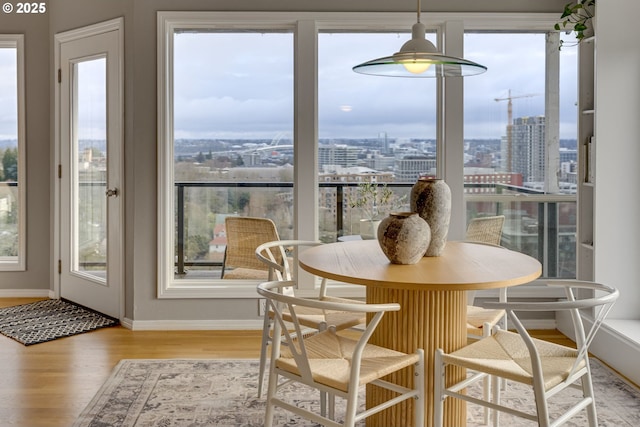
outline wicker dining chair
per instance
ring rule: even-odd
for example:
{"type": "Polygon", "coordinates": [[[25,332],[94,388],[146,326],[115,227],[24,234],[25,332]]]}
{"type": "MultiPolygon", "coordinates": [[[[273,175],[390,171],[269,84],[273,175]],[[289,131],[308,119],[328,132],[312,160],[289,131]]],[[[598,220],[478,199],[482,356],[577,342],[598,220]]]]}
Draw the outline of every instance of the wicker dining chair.
{"type": "MultiPolygon", "coordinates": [[[[295,267],[291,255],[295,255],[296,251],[323,244],[318,241],[292,240],[279,240],[262,244],[256,248],[255,255],[260,261],[269,267],[269,280],[288,281],[296,280],[293,270],[295,267]]],[[[311,335],[330,327],[340,330],[348,329],[366,323],[366,313],[354,312],[342,312],[309,308],[300,308],[297,313],[299,323],[306,328],[302,331],[305,336],[311,335]]],[[[267,305],[264,317],[258,383],[258,397],[261,397],[267,356],[267,349],[272,341],[272,326],[274,318],[274,313],[267,305]]],[[[322,278],[317,299],[321,301],[339,302],[353,304],[362,302],[350,299],[335,297],[327,295],[326,285],[326,278],[322,278]]],[[[285,321],[292,322],[291,314],[284,308],[282,315],[285,321]]],[[[294,288],[281,288],[281,292],[294,296],[294,288]]]]}
{"type": "Polygon", "coordinates": [[[588,425],[594,427],[598,425],[589,361],[588,349],[604,319],[619,296],[619,291],[612,287],[598,283],[583,281],[550,282],[547,286],[557,286],[565,288],[566,300],[546,302],[490,302],[487,306],[505,310],[517,333],[498,329],[491,335],[450,353],[445,353],[441,350],[436,351],[434,365],[434,426],[442,427],[444,400],[452,397],[494,409],[493,426],[499,425],[498,411],[504,412],[533,421],[540,427],[557,426],[563,424],[576,414],[586,409],[588,425]],[[577,347],[566,346],[532,338],[515,312],[545,312],[549,311],[564,312],[571,317],[577,347]],[[479,398],[466,391],[468,385],[488,377],[497,377],[531,386],[535,399],[535,414],[521,407],[507,406],[500,401],[497,382],[493,383],[493,399],[479,398]],[[551,421],[548,405],[549,400],[559,392],[569,387],[581,390],[574,405],[563,405],[561,414],[555,414],[555,420],[551,421]],[[445,384],[444,372],[448,365],[472,370],[472,375],[455,384],[445,384]],[[592,295],[579,300],[578,295],[592,295]]]}
{"type": "MultiPolygon", "coordinates": [[[[506,314],[503,310],[489,309],[473,306],[474,292],[468,290],[469,302],[467,309],[467,334],[472,338],[482,338],[487,336],[491,333],[491,329],[502,320],[502,328],[507,329],[506,318],[506,314]]],[[[470,221],[465,237],[465,241],[499,246],[501,241],[502,232],[505,216],[496,216],[475,218],[470,221]]],[[[500,288],[499,301],[504,302],[506,299],[506,288],[500,288]]]]}
{"type": "Polygon", "coordinates": [[[281,293],[282,288],[293,288],[297,285],[292,281],[272,281],[258,284],[257,292],[266,299],[275,317],[274,334],[287,342],[287,347],[281,347],[281,339],[274,339],[272,349],[264,426],[272,427],[276,406],[325,426],[333,427],[344,426],[353,427],[356,422],[409,399],[413,400],[413,425],[424,425],[424,351],[418,348],[415,353],[404,353],[369,343],[371,337],[386,312],[401,310],[398,303],[376,304],[354,304],[299,298],[281,293]],[[298,311],[309,308],[319,310],[360,313],[370,316],[366,329],[358,338],[344,336],[331,327],[321,332],[307,337],[303,336],[298,311]],[[298,405],[293,401],[278,396],[278,391],[283,387],[288,387],[297,383],[316,389],[331,396],[346,399],[346,408],[342,417],[335,413],[335,406],[331,406],[328,414],[319,413],[307,405],[298,405]],[[362,411],[358,394],[359,389],[369,383],[395,392],[393,398],[362,411]],[[412,387],[405,387],[382,380],[386,375],[405,369],[411,369],[412,387]],[[292,323],[285,321],[283,309],[291,315],[292,323]]]}
{"type": "MultiPolygon", "coordinates": [[[[474,305],[475,291],[467,291],[468,296],[467,315],[467,337],[474,339],[481,339],[490,336],[494,327],[500,324],[503,329],[507,330],[507,319],[506,312],[501,309],[491,309],[479,307],[474,305]]],[[[466,233],[465,240],[472,242],[499,246],[501,242],[502,231],[505,218],[502,214],[498,216],[482,217],[475,218],[470,221],[466,233]]],[[[489,396],[490,390],[490,381],[487,376],[484,380],[484,395],[486,399],[489,396]]],[[[507,289],[502,287],[499,291],[499,301],[502,302],[506,301],[507,295],[507,289]]],[[[490,411],[489,408],[484,408],[484,423],[489,424],[490,411]]],[[[504,380],[502,385],[504,388],[504,380]]]]}
{"type": "Polygon", "coordinates": [[[269,267],[256,258],[255,251],[258,246],[266,242],[279,240],[279,236],[274,223],[271,219],[250,217],[226,217],[225,224],[227,242],[221,274],[222,279],[237,279],[268,280],[269,267]]]}
{"type": "Polygon", "coordinates": [[[501,241],[503,226],[505,219],[505,215],[497,215],[499,216],[481,217],[473,218],[469,223],[466,233],[465,240],[468,241],[499,245],[501,244],[501,241]]]}

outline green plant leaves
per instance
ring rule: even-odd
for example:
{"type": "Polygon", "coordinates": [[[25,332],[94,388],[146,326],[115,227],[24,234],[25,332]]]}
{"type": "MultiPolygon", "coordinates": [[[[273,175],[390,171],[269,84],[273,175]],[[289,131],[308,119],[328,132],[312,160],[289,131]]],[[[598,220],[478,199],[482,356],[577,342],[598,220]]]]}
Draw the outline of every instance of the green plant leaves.
{"type": "MultiPolygon", "coordinates": [[[[560,21],[554,25],[554,29],[558,31],[563,30],[574,31],[578,42],[582,41],[587,36],[584,34],[590,30],[590,24],[595,12],[595,0],[575,0],[566,4],[560,17],[560,21]]],[[[560,48],[562,48],[562,40],[560,43],[560,48]]]]}

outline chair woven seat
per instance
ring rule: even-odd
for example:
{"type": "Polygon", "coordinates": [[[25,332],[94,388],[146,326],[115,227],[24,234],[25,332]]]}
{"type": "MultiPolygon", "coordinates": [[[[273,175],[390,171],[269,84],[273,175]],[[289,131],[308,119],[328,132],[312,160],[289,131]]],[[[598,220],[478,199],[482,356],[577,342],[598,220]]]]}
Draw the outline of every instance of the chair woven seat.
{"type": "Polygon", "coordinates": [[[467,309],[467,334],[475,336],[483,336],[483,332],[485,325],[494,326],[505,316],[505,310],[498,310],[486,309],[468,304],[467,309]]]}
{"type": "MultiPolygon", "coordinates": [[[[314,381],[347,392],[351,373],[351,362],[357,341],[346,337],[339,336],[331,330],[327,330],[304,339],[309,364],[314,381]]],[[[419,361],[419,356],[415,353],[407,354],[371,344],[367,344],[362,354],[359,382],[358,386],[364,385],[398,370],[413,365],[419,361]]],[[[295,374],[300,375],[297,365],[288,347],[282,347],[280,356],[275,365],[281,369],[295,374]]]]}
{"type": "Polygon", "coordinates": [[[245,268],[234,268],[236,269],[226,271],[224,275],[224,279],[239,279],[260,280],[264,281],[268,280],[268,271],[264,270],[260,270],[245,268]]]}
{"type": "MultiPolygon", "coordinates": [[[[533,386],[533,375],[530,354],[524,342],[519,334],[503,330],[499,330],[487,338],[475,342],[457,351],[444,355],[443,360],[447,363],[451,363],[471,369],[484,372],[533,386]]],[[[578,353],[575,349],[541,340],[532,339],[541,357],[545,389],[548,390],[564,381],[570,373],[578,353]]],[[[584,360],[578,367],[584,367],[584,360]]]]}

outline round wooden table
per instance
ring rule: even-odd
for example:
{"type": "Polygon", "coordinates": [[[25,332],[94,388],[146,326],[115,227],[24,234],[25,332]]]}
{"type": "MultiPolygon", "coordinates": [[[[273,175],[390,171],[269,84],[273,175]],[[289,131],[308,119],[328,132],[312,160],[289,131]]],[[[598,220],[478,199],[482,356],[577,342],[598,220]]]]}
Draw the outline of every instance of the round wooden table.
{"type": "MultiPolygon", "coordinates": [[[[401,265],[391,264],[381,250],[376,239],[333,243],[309,248],[299,254],[299,264],[305,270],[320,277],[367,286],[366,297],[368,303],[398,302],[401,306],[401,311],[387,313],[371,339],[371,343],[410,353],[421,347],[425,352],[425,421],[428,426],[433,425],[433,358],[436,349],[441,348],[446,352],[453,351],[467,344],[466,323],[466,291],[507,287],[528,283],[541,275],[541,264],[532,257],[497,246],[465,242],[448,242],[441,257],[425,257],[415,265],[401,265]]],[[[405,401],[399,410],[389,409],[367,419],[367,426],[404,427],[413,425],[412,401],[405,401]]],[[[466,423],[466,403],[457,399],[448,399],[445,403],[445,426],[464,427],[466,423]]],[[[371,387],[367,389],[367,405],[389,398],[381,388],[371,387]]],[[[409,371],[391,375],[390,381],[411,386],[413,379],[409,371]]],[[[464,370],[448,368],[446,384],[463,379],[466,374],[464,370]]]]}

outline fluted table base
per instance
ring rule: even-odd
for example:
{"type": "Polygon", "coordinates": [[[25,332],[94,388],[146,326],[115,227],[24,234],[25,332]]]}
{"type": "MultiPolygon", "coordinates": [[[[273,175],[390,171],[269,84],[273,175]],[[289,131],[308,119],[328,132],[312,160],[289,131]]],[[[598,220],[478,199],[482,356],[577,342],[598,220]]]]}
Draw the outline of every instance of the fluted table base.
{"type": "MultiPolygon", "coordinates": [[[[407,353],[411,353],[420,348],[425,349],[425,422],[428,427],[433,425],[434,354],[436,349],[441,348],[447,353],[466,345],[466,291],[431,291],[403,290],[378,287],[367,287],[367,303],[397,302],[402,306],[400,311],[386,313],[371,340],[372,343],[407,353]]],[[[367,426],[394,427],[414,426],[413,413],[413,403],[411,399],[367,419],[367,426]]],[[[458,399],[446,399],[444,413],[445,426],[462,427],[466,426],[466,403],[458,399]]],[[[393,393],[375,386],[367,386],[367,406],[369,407],[380,401],[389,399],[393,393]]],[[[413,383],[412,369],[407,369],[386,378],[392,382],[412,387],[413,383]]],[[[449,367],[446,374],[446,383],[460,382],[466,374],[464,369],[449,367]]]]}

